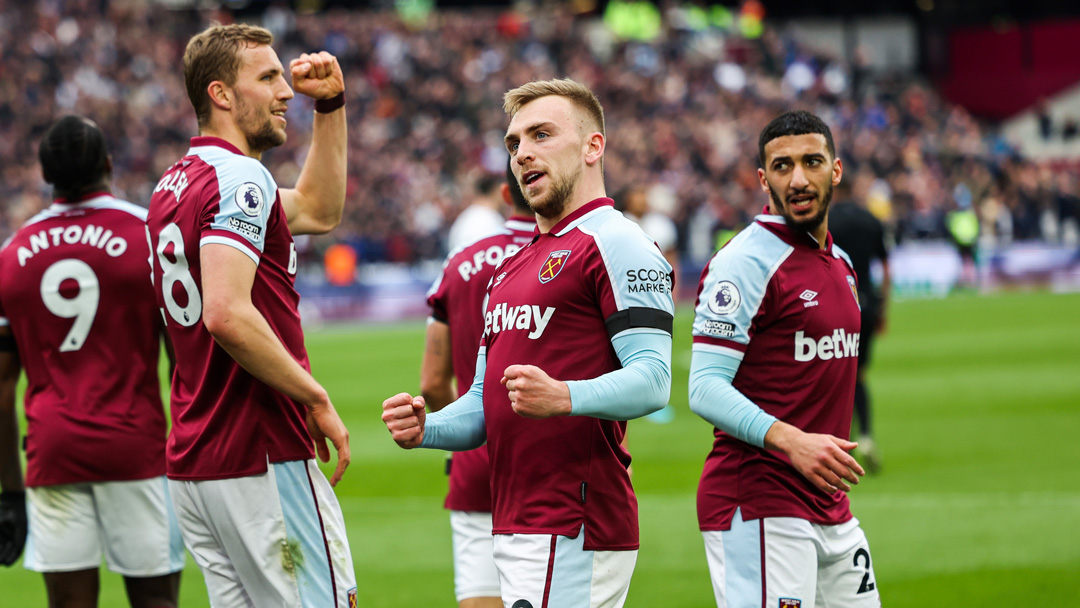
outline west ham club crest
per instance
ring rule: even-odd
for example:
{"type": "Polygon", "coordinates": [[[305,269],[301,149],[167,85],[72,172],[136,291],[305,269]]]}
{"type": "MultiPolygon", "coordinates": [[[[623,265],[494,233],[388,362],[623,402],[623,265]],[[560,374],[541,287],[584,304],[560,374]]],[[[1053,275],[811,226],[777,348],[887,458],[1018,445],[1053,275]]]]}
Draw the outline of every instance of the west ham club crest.
{"type": "Polygon", "coordinates": [[[571,252],[570,250],[559,250],[550,253],[548,257],[541,266],[538,276],[540,282],[544,284],[554,279],[562,270],[571,252]]]}

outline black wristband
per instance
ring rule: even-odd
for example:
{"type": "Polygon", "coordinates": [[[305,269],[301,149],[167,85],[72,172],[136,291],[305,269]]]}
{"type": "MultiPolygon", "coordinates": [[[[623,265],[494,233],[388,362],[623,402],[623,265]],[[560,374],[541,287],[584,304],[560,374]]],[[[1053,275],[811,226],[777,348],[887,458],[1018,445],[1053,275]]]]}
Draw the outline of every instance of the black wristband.
{"type": "Polygon", "coordinates": [[[330,113],[344,106],[346,102],[344,91],[336,96],[328,99],[315,100],[315,111],[319,113],[330,113]]]}

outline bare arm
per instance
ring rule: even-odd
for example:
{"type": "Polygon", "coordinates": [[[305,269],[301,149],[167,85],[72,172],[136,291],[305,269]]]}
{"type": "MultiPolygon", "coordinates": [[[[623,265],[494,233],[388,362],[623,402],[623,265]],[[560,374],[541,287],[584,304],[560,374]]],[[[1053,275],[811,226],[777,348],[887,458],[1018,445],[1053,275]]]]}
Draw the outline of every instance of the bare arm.
{"type": "MultiPolygon", "coordinates": [[[[315,112],[311,145],[295,189],[278,189],[290,231],[294,234],[319,234],[328,232],[339,224],[343,213],[346,184],[347,128],[345,107],[327,113],[315,112]]],[[[331,99],[344,92],[342,72],[336,58],[325,52],[309,55],[305,54],[290,63],[294,90],[317,100],[331,99]]]]}
{"type": "Polygon", "coordinates": [[[422,359],[420,384],[422,396],[432,412],[438,411],[456,399],[453,383],[453,369],[450,328],[448,324],[432,319],[427,325],[424,354],[422,359]]]}
{"type": "MultiPolygon", "coordinates": [[[[24,492],[24,485],[19,454],[19,442],[18,419],[16,405],[16,389],[21,369],[21,364],[17,351],[13,349],[0,351],[0,489],[9,492],[24,492]]],[[[11,339],[12,333],[10,327],[0,327],[0,339],[11,339]]]]}
{"type": "Polygon", "coordinates": [[[308,406],[308,428],[314,440],[320,459],[325,462],[329,460],[329,451],[324,441],[329,437],[338,453],[338,463],[330,482],[335,486],[349,464],[350,454],[348,433],[323,387],[297,362],[280,341],[263,316],[250,300],[257,267],[246,254],[231,246],[211,243],[200,247],[204,306],[203,322],[217,343],[247,371],[267,385],[308,406]]]}

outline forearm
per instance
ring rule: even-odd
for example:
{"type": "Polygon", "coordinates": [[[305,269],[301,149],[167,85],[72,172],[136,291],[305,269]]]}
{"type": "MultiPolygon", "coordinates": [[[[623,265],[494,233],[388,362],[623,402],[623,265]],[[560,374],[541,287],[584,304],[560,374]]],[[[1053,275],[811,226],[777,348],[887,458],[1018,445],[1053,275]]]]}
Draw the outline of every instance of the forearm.
{"type": "Polygon", "coordinates": [[[628,420],[644,416],[663,408],[669,400],[671,384],[671,335],[661,331],[650,332],[624,332],[611,341],[624,367],[589,380],[565,382],[570,390],[571,415],[582,415],[611,420],[628,420]]]}
{"type": "Polygon", "coordinates": [[[777,420],[774,416],[769,415],[734,387],[732,383],[740,362],[737,358],[698,350],[693,350],[689,386],[689,402],[691,410],[718,428],[744,442],[760,447],[766,447],[766,435],[777,420]]]}
{"type": "Polygon", "coordinates": [[[430,318],[427,326],[424,352],[421,364],[420,388],[427,406],[431,412],[438,411],[454,400],[456,396],[453,384],[453,372],[451,338],[448,324],[430,318]]]}
{"type": "Polygon", "coordinates": [[[486,442],[486,429],[483,405],[483,394],[484,376],[486,369],[486,354],[483,349],[478,353],[476,374],[469,391],[457,400],[436,412],[427,416],[424,428],[424,436],[420,447],[459,451],[463,451],[478,448],[486,442]]]}
{"type": "Polygon", "coordinates": [[[207,327],[217,343],[243,368],[262,382],[301,403],[308,405],[320,404],[328,400],[327,393],[311,375],[297,362],[280,341],[260,312],[248,302],[237,301],[228,306],[225,318],[207,327]]]}
{"type": "Polygon", "coordinates": [[[346,108],[342,107],[330,113],[315,113],[310,148],[295,189],[299,196],[299,203],[303,206],[308,222],[294,230],[294,234],[327,232],[340,224],[343,212],[346,189],[347,155],[347,135],[346,108]]]}

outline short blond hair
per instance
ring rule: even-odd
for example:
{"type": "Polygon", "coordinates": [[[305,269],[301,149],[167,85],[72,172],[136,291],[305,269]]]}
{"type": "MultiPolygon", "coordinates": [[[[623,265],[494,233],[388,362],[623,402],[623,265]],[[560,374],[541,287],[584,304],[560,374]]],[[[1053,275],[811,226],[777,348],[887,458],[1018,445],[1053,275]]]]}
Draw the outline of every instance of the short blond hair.
{"type": "Polygon", "coordinates": [[[273,34],[265,28],[244,24],[232,24],[228,25],[214,24],[202,32],[192,37],[186,48],[183,59],[183,66],[186,89],[190,100],[195,110],[199,126],[204,127],[209,123],[211,104],[207,90],[211,82],[220,81],[231,87],[235,84],[241,64],[239,51],[247,46],[271,45],[273,41],[273,34]]]}
{"type": "Polygon", "coordinates": [[[594,129],[606,137],[604,114],[603,109],[596,95],[585,85],[568,78],[529,82],[507,92],[504,96],[504,111],[512,118],[520,111],[523,106],[537,99],[548,96],[558,96],[566,98],[575,106],[584,111],[591,121],[594,129]]]}

